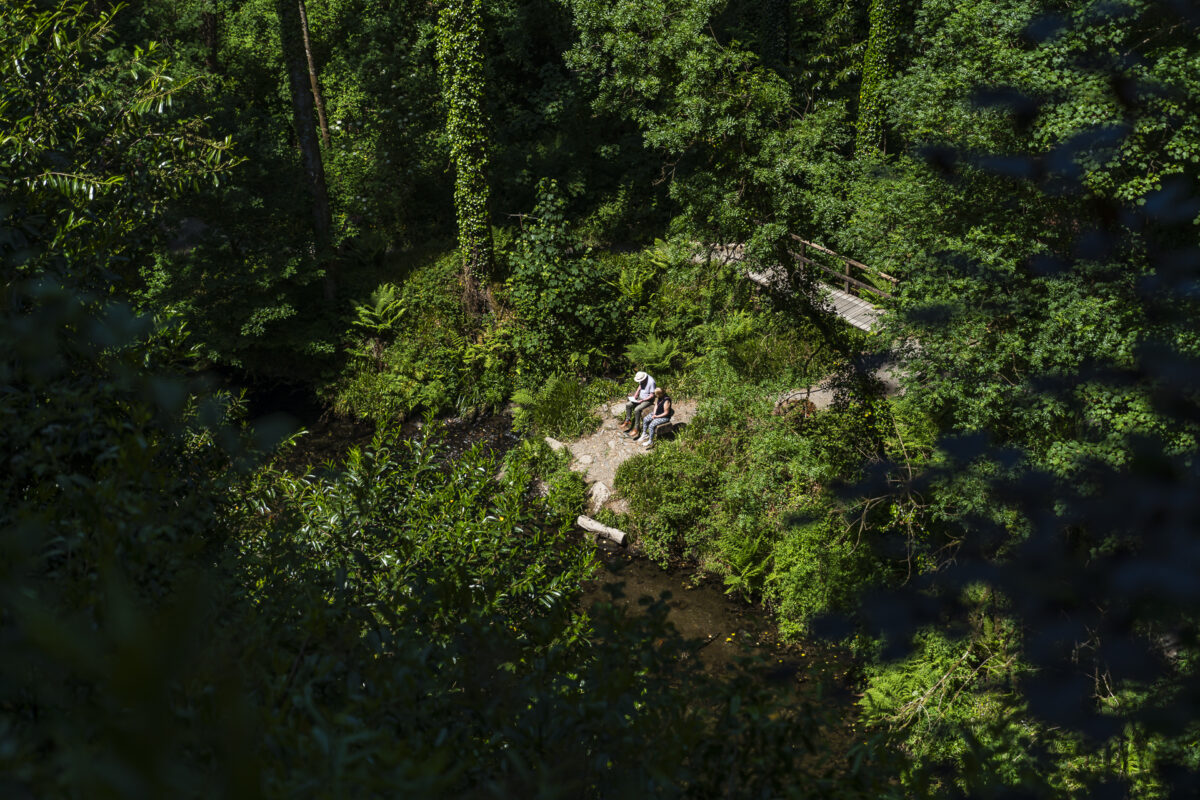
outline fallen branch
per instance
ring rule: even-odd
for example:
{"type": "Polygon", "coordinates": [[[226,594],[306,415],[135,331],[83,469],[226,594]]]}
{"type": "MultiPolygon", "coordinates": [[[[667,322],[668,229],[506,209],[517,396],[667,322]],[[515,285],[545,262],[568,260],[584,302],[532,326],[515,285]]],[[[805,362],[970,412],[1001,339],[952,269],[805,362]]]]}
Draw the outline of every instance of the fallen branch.
{"type": "Polygon", "coordinates": [[[604,525],[593,519],[587,516],[581,515],[576,519],[576,524],[580,527],[588,531],[595,533],[612,541],[619,545],[624,545],[627,535],[624,531],[604,525]]]}

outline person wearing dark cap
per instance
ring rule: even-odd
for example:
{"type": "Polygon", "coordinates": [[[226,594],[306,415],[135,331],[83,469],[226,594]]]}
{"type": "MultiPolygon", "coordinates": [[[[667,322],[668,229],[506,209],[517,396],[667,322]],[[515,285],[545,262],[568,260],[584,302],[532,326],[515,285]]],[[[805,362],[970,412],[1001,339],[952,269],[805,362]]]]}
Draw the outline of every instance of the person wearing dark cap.
{"type": "Polygon", "coordinates": [[[657,387],[654,392],[651,410],[646,413],[645,420],[642,425],[644,432],[639,441],[646,449],[651,449],[654,445],[655,433],[660,426],[670,423],[674,413],[670,396],[666,394],[662,387],[657,387]]]}
{"type": "Polygon", "coordinates": [[[644,371],[638,371],[634,377],[637,387],[633,393],[627,397],[624,420],[621,426],[622,430],[629,431],[636,438],[638,426],[643,411],[650,407],[656,386],[654,379],[644,371]]]}

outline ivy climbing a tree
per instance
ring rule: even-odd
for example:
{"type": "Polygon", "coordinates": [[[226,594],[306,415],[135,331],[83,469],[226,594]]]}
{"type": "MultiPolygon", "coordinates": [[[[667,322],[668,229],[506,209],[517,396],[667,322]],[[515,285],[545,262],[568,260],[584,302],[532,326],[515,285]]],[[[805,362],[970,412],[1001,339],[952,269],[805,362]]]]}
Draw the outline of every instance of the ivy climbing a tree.
{"type": "Polygon", "coordinates": [[[898,31],[898,11],[894,0],[871,0],[869,11],[869,30],[867,46],[864,56],[857,123],[856,152],[861,155],[873,150],[886,152],[882,87],[895,69],[898,31]]]}
{"type": "Polygon", "coordinates": [[[471,316],[480,316],[489,306],[488,296],[481,286],[481,279],[489,273],[492,262],[492,244],[489,218],[488,155],[487,122],[483,106],[484,86],[481,0],[443,0],[439,8],[437,35],[437,56],[447,117],[447,131],[455,172],[454,196],[460,249],[463,256],[462,282],[464,307],[471,316]]]}

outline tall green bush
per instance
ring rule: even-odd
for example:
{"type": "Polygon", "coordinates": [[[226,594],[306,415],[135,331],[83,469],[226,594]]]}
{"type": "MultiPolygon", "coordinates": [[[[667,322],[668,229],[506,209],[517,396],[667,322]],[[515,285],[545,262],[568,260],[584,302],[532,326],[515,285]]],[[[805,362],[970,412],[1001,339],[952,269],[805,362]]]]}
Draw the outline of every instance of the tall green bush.
{"type": "Polygon", "coordinates": [[[582,251],[570,235],[564,215],[565,204],[554,181],[545,179],[539,183],[538,204],[522,233],[517,251],[513,254],[508,285],[510,299],[523,328],[517,340],[528,370],[545,376],[557,369],[584,370],[597,367],[612,357],[611,348],[620,333],[621,310],[618,295],[613,290],[607,264],[582,251]]]}

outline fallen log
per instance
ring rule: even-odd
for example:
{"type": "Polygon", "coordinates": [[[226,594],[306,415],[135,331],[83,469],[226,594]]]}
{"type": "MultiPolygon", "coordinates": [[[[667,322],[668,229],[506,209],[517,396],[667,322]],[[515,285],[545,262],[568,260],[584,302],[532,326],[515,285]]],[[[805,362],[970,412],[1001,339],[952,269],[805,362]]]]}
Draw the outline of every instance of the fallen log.
{"type": "Polygon", "coordinates": [[[612,541],[619,545],[624,546],[627,535],[624,531],[604,525],[593,519],[587,516],[579,515],[575,523],[580,527],[588,531],[595,533],[612,541]]]}

